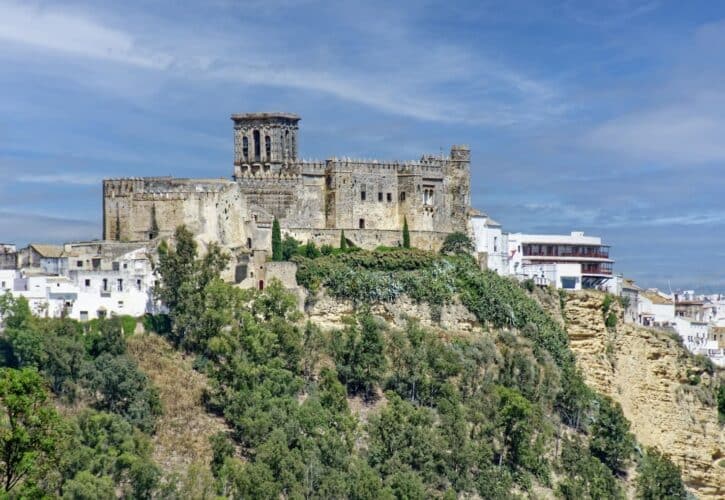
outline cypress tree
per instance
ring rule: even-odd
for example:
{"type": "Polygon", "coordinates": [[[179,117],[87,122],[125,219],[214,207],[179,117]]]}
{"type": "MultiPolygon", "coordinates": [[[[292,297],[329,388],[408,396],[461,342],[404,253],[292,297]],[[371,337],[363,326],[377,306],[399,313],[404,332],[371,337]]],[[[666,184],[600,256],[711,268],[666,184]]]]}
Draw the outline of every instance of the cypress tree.
{"type": "Polygon", "coordinates": [[[347,242],[344,234],[344,230],[341,230],[340,243],[340,249],[342,250],[346,250],[347,248],[347,242]]]}
{"type": "Polygon", "coordinates": [[[411,247],[410,242],[410,235],[407,220],[408,219],[404,217],[403,233],[402,238],[403,236],[403,248],[409,248],[411,247]]]}
{"type": "Polygon", "coordinates": [[[272,233],[272,261],[283,261],[282,249],[282,245],[281,230],[279,222],[276,218],[273,220],[272,233]]]}

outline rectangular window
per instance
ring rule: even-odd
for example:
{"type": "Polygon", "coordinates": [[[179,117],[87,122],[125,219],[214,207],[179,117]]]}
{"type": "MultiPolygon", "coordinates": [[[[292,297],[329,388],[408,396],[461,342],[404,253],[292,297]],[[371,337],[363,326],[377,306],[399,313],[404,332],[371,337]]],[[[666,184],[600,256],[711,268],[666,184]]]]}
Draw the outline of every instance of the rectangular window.
{"type": "Polygon", "coordinates": [[[80,321],[88,321],[88,311],[80,311],[80,321]]]}
{"type": "Polygon", "coordinates": [[[78,260],[76,263],[76,266],[80,268],[81,267],[83,267],[83,262],[82,260],[78,260]]]}
{"type": "Polygon", "coordinates": [[[365,191],[361,191],[361,201],[365,201],[366,199],[366,193],[365,191]]]}
{"type": "Polygon", "coordinates": [[[365,229],[365,220],[363,219],[359,219],[359,228],[361,229],[365,229]]]}
{"type": "Polygon", "coordinates": [[[119,271],[120,267],[118,262],[113,262],[112,265],[112,270],[115,271],[119,271]]]}
{"type": "Polygon", "coordinates": [[[85,279],[85,282],[84,280],[85,287],[90,287],[91,285],[91,280],[89,279],[85,279]]]}
{"type": "Polygon", "coordinates": [[[118,291],[123,291],[123,279],[118,279],[117,282],[118,287],[118,291]]]}
{"type": "Polygon", "coordinates": [[[406,198],[406,194],[405,192],[401,192],[399,198],[401,202],[404,202],[406,198]]]}
{"type": "Polygon", "coordinates": [[[105,277],[103,280],[103,291],[108,291],[108,281],[105,277]]]}
{"type": "Polygon", "coordinates": [[[387,193],[387,202],[391,202],[392,200],[392,193],[387,193]]]}
{"type": "Polygon", "coordinates": [[[378,201],[381,202],[383,201],[383,194],[384,193],[380,192],[378,194],[378,201]]]}
{"type": "Polygon", "coordinates": [[[137,288],[138,290],[142,290],[142,283],[141,279],[137,279],[136,282],[137,288]]]}
{"type": "Polygon", "coordinates": [[[6,282],[4,281],[2,281],[0,285],[0,287],[4,289],[5,287],[6,289],[6,282]]]}

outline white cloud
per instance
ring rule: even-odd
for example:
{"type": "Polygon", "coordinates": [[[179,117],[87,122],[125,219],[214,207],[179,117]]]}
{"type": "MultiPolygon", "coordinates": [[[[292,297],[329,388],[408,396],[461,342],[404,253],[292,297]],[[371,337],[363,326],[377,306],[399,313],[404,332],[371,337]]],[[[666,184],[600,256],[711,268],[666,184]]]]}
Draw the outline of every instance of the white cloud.
{"type": "Polygon", "coordinates": [[[21,176],[16,179],[17,182],[26,183],[51,184],[85,185],[100,185],[103,178],[97,175],[78,173],[69,173],[67,174],[48,174],[26,175],[21,176]]]}
{"type": "MultiPolygon", "coordinates": [[[[186,79],[289,88],[320,92],[390,113],[429,121],[503,125],[538,122],[558,116],[564,108],[558,92],[553,86],[466,48],[415,33],[410,25],[382,23],[376,19],[347,19],[345,14],[340,21],[359,33],[359,46],[354,47],[352,58],[343,47],[335,47],[335,35],[321,33],[300,41],[284,27],[273,23],[261,25],[243,21],[232,31],[221,28],[210,32],[170,23],[170,19],[157,19],[127,27],[110,26],[100,17],[76,10],[23,3],[0,4],[0,40],[69,57],[127,65],[148,70],[160,75],[186,79]]],[[[82,79],[84,85],[91,85],[93,80],[73,69],[66,76],[82,79]]],[[[374,15],[375,9],[364,9],[355,15],[374,15]]],[[[398,12],[398,21],[405,22],[406,16],[398,12]]],[[[345,31],[346,25],[335,27],[345,31]]]]}
{"type": "Polygon", "coordinates": [[[168,55],[155,53],[139,47],[128,33],[104,26],[90,17],[51,8],[31,5],[26,3],[7,3],[0,5],[0,40],[28,45],[36,48],[85,57],[125,63],[148,68],[164,68],[173,61],[168,55]]]}
{"type": "Polygon", "coordinates": [[[725,124],[724,109],[715,104],[714,109],[702,109],[700,105],[691,104],[690,106],[675,106],[629,114],[609,121],[594,129],[585,140],[589,145],[599,148],[645,160],[651,160],[671,164],[695,164],[725,161],[725,124]]]}

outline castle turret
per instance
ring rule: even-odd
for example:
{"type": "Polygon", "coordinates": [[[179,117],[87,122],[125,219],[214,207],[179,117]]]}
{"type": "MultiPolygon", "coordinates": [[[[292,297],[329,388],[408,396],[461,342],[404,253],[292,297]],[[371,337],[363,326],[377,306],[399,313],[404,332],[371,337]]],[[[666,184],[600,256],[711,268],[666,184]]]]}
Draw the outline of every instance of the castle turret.
{"type": "Polygon", "coordinates": [[[234,123],[234,176],[247,172],[277,170],[280,165],[297,161],[297,141],[298,123],[301,119],[298,115],[287,113],[243,113],[230,116],[234,123]]]}

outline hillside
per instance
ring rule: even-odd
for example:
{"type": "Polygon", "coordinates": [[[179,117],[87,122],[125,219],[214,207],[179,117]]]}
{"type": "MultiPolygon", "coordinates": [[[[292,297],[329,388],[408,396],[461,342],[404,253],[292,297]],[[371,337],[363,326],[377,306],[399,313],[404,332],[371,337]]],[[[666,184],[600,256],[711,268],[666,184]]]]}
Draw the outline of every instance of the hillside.
{"type": "Polygon", "coordinates": [[[192,464],[207,467],[212,459],[210,437],[219,432],[229,432],[223,420],[207,412],[202,401],[204,391],[208,390],[208,382],[205,376],[192,368],[193,360],[184,356],[161,337],[152,333],[138,333],[128,339],[129,354],[137,361],[141,369],[158,389],[163,413],[158,419],[152,439],[153,451],[152,456],[165,472],[185,475],[192,464]]]}
{"type": "Polygon", "coordinates": [[[199,258],[191,235],[180,230],[175,245],[162,248],[158,269],[165,285],[160,291],[170,315],[143,319],[161,334],[132,333],[134,320],[118,318],[91,323],[33,318],[22,300],[0,305],[9,325],[4,339],[11,367],[2,371],[1,391],[32,389],[41,400],[47,390],[54,400],[88,409],[66,417],[54,446],[31,454],[35,472],[18,486],[21,496],[39,490],[46,495],[91,498],[119,495],[149,498],[348,498],[352,499],[495,498],[686,498],[677,460],[696,457],[699,463],[681,462],[689,488],[703,495],[718,496],[720,487],[701,449],[686,450],[686,439],[699,439],[697,429],[665,441],[658,426],[675,415],[678,393],[707,433],[721,432],[704,388],[715,383],[707,369],[681,363],[687,385],[673,397],[632,381],[632,388],[618,390],[601,358],[621,366],[621,377],[643,377],[646,351],[631,333],[617,360],[611,352],[619,347],[601,331],[601,303],[587,295],[568,298],[480,270],[468,255],[441,255],[413,249],[341,250],[325,255],[308,251],[294,257],[300,289],[292,294],[273,279],[262,292],[237,288],[218,278],[227,258],[213,245],[199,258]],[[66,466],[57,475],[43,464],[59,455],[66,466]],[[683,451],[675,457],[666,447],[672,444],[683,451]],[[660,445],[664,454],[646,445],[660,445]]]}
{"type": "Polygon", "coordinates": [[[589,385],[619,402],[639,441],[644,445],[657,447],[669,454],[672,460],[682,468],[685,483],[701,498],[725,498],[725,432],[718,422],[717,409],[714,404],[713,371],[708,372],[708,365],[688,354],[679,342],[668,334],[645,328],[619,323],[615,329],[605,327],[602,306],[604,294],[592,292],[582,292],[568,295],[564,311],[571,347],[589,385]]]}

